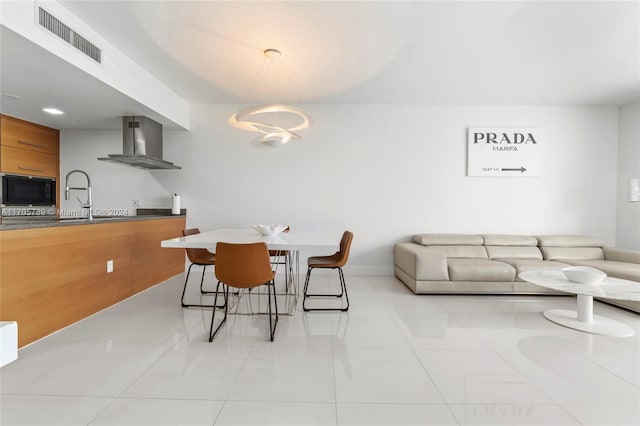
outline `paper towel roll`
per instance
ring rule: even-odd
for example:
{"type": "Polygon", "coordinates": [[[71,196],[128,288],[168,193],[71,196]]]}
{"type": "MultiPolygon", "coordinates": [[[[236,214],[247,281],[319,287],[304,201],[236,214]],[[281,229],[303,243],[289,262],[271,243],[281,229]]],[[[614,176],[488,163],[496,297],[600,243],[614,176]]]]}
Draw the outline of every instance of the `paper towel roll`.
{"type": "Polygon", "coordinates": [[[181,197],[176,194],[175,193],[172,197],[172,209],[171,213],[174,215],[179,215],[181,211],[180,202],[180,198],[181,197]]]}

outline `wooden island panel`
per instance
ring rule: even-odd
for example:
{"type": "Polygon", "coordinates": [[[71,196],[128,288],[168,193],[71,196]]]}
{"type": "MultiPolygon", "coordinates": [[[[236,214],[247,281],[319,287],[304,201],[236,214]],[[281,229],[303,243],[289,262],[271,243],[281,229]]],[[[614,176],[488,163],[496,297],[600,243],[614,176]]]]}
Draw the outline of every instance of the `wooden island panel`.
{"type": "Polygon", "coordinates": [[[131,230],[131,294],[135,294],[184,271],[185,265],[185,251],[161,248],[160,241],[183,236],[182,232],[185,228],[186,222],[184,218],[170,218],[136,223],[131,230]]]}
{"type": "Polygon", "coordinates": [[[99,224],[81,224],[68,226],[0,231],[0,320],[18,321],[19,348],[118,302],[142,290],[184,271],[184,251],[160,249],[160,239],[172,238],[180,235],[185,223],[185,218],[179,218],[99,224]],[[141,246],[150,248],[149,255],[139,259],[141,246]],[[107,274],[106,263],[113,259],[114,271],[107,274]],[[152,274],[142,273],[136,269],[143,266],[145,271],[153,270],[152,274]],[[155,257],[152,253],[151,246],[157,246],[159,250],[155,257]],[[143,285],[134,281],[142,278],[143,285]]]}

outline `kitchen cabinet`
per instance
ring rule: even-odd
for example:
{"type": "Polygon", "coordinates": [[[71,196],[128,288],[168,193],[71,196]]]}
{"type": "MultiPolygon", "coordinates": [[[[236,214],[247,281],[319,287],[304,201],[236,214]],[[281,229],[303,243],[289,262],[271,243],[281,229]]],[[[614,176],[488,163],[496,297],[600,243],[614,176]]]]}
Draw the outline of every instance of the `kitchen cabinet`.
{"type": "Polygon", "coordinates": [[[59,206],[59,130],[43,126],[5,115],[0,115],[0,172],[23,175],[56,178],[56,192],[57,196],[56,205],[59,206]]]}
{"type": "Polygon", "coordinates": [[[4,145],[0,145],[2,162],[1,171],[6,173],[57,178],[58,172],[58,168],[57,157],[43,153],[4,145]]]}
{"type": "Polygon", "coordinates": [[[59,148],[59,130],[46,127],[8,116],[3,115],[0,117],[1,123],[2,145],[16,147],[16,148],[48,154],[57,157],[59,148]]]}
{"type": "Polygon", "coordinates": [[[184,250],[169,250],[161,248],[160,244],[162,240],[181,236],[186,222],[185,216],[171,218],[164,218],[98,223],[93,222],[67,226],[33,228],[0,231],[0,320],[18,321],[19,348],[46,336],[184,271],[185,255],[184,250]],[[113,260],[113,272],[107,272],[108,260],[113,260]]]}

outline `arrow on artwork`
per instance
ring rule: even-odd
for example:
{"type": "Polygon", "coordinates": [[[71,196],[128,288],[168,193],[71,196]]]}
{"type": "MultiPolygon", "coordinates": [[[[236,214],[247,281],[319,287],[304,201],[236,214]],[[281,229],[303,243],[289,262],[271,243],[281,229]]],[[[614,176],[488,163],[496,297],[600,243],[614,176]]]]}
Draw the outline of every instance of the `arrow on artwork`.
{"type": "Polygon", "coordinates": [[[502,168],[501,171],[521,171],[519,172],[524,173],[527,169],[522,166],[520,167],[522,168],[502,168]]]}

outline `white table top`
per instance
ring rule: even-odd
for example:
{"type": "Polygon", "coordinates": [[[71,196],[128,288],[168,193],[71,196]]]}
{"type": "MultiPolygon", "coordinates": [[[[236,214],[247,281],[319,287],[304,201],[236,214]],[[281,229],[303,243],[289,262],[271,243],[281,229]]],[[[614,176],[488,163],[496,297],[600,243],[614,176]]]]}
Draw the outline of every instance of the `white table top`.
{"type": "Polygon", "coordinates": [[[311,250],[318,251],[318,255],[332,254],[339,249],[339,244],[341,236],[331,232],[319,230],[293,230],[281,233],[276,236],[263,236],[253,229],[249,228],[229,228],[212,230],[193,235],[161,241],[161,247],[172,248],[204,248],[215,252],[216,242],[244,243],[265,242],[270,250],[311,250]]]}
{"type": "Polygon", "coordinates": [[[524,272],[519,275],[522,279],[528,282],[545,287],[565,292],[590,296],[623,300],[640,301],[640,283],[632,281],[609,277],[605,277],[599,284],[583,284],[570,281],[562,271],[530,271],[524,272]]]}

